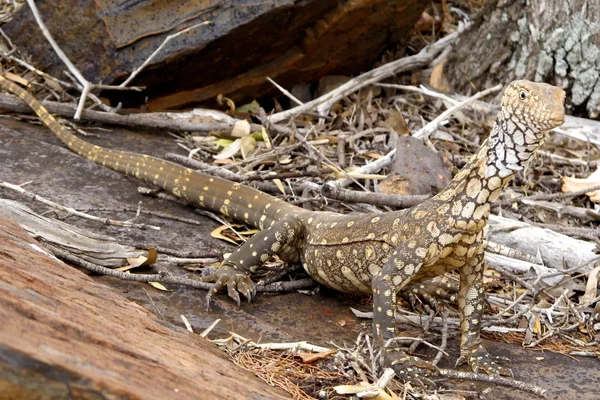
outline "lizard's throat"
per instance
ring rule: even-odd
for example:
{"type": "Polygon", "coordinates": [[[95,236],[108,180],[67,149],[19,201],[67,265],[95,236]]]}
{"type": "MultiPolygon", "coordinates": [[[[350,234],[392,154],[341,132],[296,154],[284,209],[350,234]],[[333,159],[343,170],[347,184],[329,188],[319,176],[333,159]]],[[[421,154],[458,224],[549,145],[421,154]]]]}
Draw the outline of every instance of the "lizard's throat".
{"type": "Polygon", "coordinates": [[[507,115],[504,111],[500,111],[488,140],[488,155],[486,177],[489,179],[496,176],[502,179],[512,176],[515,172],[523,169],[527,164],[533,154],[544,141],[546,136],[546,131],[530,127],[526,121],[519,119],[517,115],[507,115]]]}

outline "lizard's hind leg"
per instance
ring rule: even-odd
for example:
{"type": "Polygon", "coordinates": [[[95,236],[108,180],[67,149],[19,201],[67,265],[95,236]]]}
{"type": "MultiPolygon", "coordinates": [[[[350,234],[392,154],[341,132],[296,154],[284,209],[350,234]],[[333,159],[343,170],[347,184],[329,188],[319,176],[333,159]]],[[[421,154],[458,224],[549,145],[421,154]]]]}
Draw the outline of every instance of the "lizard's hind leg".
{"type": "Polygon", "coordinates": [[[384,367],[391,367],[395,372],[397,377],[405,381],[411,381],[422,384],[427,381],[428,369],[436,369],[432,364],[414,356],[410,356],[395,344],[386,346],[387,342],[396,336],[396,294],[406,288],[413,276],[418,273],[423,265],[424,258],[427,252],[427,248],[411,248],[406,244],[402,244],[394,252],[379,272],[374,276],[372,281],[374,301],[373,312],[373,331],[374,339],[382,352],[384,367]]]}
{"type": "Polygon", "coordinates": [[[216,283],[207,295],[207,307],[209,306],[212,296],[227,286],[228,295],[240,305],[240,293],[244,294],[249,303],[256,294],[255,284],[251,279],[251,274],[255,271],[274,255],[283,253],[286,259],[297,258],[290,249],[297,249],[304,236],[304,226],[302,220],[293,214],[285,217],[268,228],[257,233],[233,253],[212,275],[202,278],[203,281],[216,283]]]}

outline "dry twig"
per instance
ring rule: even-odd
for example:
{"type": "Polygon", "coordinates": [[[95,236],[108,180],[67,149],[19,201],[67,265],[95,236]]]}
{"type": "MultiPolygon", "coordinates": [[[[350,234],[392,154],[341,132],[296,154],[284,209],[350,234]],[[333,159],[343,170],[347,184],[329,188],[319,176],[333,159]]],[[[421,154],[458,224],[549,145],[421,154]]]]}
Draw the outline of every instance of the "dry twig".
{"type": "Polygon", "coordinates": [[[38,201],[49,206],[76,216],[105,224],[130,228],[145,229],[160,230],[160,227],[127,221],[120,221],[107,218],[101,218],[79,211],[69,207],[66,207],[51,201],[24,189],[20,186],[0,181],[0,186],[17,192],[27,197],[33,201],[38,201]]]}

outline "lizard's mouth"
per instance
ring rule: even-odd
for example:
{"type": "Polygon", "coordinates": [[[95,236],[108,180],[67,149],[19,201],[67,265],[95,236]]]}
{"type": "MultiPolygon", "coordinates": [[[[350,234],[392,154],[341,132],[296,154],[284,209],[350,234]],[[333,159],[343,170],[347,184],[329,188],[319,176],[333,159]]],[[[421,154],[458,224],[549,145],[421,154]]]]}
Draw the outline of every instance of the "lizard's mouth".
{"type": "Polygon", "coordinates": [[[559,126],[563,124],[565,120],[564,112],[563,112],[559,115],[551,115],[550,120],[555,126],[559,126]]]}
{"type": "Polygon", "coordinates": [[[561,90],[555,94],[556,100],[552,106],[550,110],[550,115],[549,119],[554,127],[557,127],[563,124],[565,120],[565,111],[564,107],[565,97],[565,91],[561,90]]]}

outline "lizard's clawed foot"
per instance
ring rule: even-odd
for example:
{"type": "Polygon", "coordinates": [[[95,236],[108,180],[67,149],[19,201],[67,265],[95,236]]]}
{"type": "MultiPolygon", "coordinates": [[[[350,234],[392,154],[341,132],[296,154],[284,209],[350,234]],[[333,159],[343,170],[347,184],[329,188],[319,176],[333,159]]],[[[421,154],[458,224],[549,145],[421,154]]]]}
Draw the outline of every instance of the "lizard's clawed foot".
{"type": "Polygon", "coordinates": [[[397,378],[404,382],[409,382],[423,387],[430,386],[435,386],[434,382],[426,376],[431,375],[432,371],[437,371],[437,367],[430,363],[417,357],[409,355],[402,351],[395,349],[386,349],[384,356],[384,366],[393,369],[397,378]]]}
{"type": "Polygon", "coordinates": [[[246,297],[249,304],[256,294],[256,286],[247,273],[238,270],[234,267],[229,265],[223,265],[214,272],[214,274],[201,278],[202,281],[215,283],[214,287],[210,289],[207,295],[207,307],[209,309],[212,296],[217,293],[225,287],[227,287],[228,296],[234,300],[240,306],[241,301],[239,294],[240,293],[246,297]]]}
{"type": "Polygon", "coordinates": [[[474,373],[482,372],[489,375],[500,376],[507,376],[514,377],[511,369],[498,365],[489,354],[482,346],[478,346],[478,347],[466,355],[462,355],[456,362],[457,366],[464,363],[468,363],[474,373]]]}

